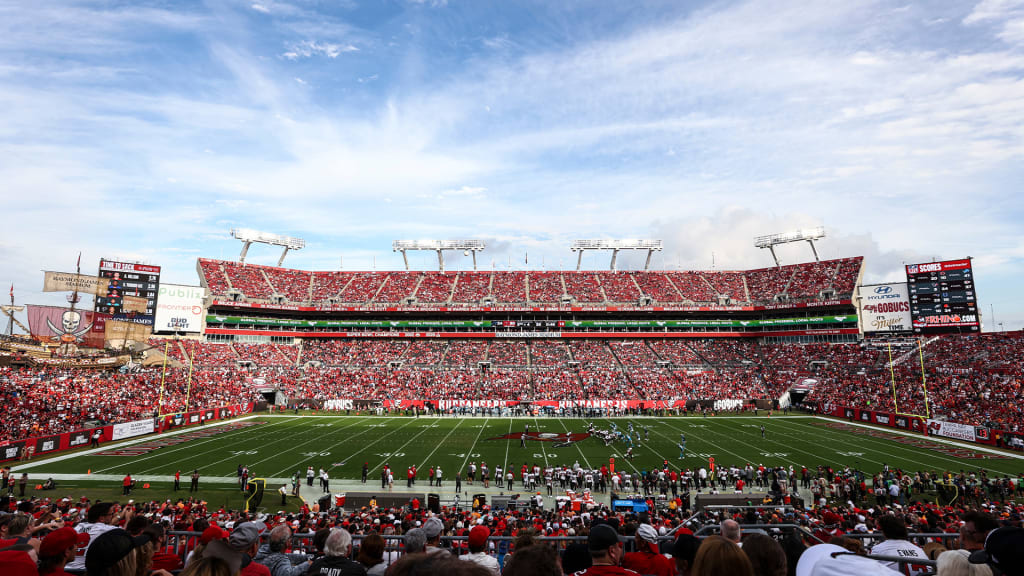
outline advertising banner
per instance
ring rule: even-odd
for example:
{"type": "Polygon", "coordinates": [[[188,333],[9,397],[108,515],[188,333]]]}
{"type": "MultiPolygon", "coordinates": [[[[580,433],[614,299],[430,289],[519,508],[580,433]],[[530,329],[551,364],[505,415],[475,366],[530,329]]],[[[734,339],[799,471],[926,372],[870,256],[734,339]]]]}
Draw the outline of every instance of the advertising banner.
{"type": "Polygon", "coordinates": [[[197,333],[201,330],[204,315],[203,304],[206,294],[204,288],[196,286],[161,284],[158,293],[155,324],[154,329],[157,333],[170,332],[197,333]]]}
{"type": "Polygon", "coordinates": [[[72,310],[60,307],[33,305],[27,305],[26,307],[31,335],[42,342],[81,344],[92,327],[94,312],[86,310],[72,310]]]}
{"type": "Polygon", "coordinates": [[[51,436],[39,438],[36,441],[36,448],[35,453],[40,454],[54,451],[60,449],[61,436],[57,435],[58,436],[51,436]]]}
{"type": "Polygon", "coordinates": [[[44,292],[78,292],[84,294],[91,294],[101,296],[107,294],[109,279],[93,276],[71,273],[44,271],[44,292]]]}
{"type": "Polygon", "coordinates": [[[977,439],[975,427],[971,425],[962,424],[939,420],[929,419],[927,423],[929,434],[973,442],[977,439]]]}
{"type": "Polygon", "coordinates": [[[859,296],[858,303],[862,330],[866,333],[891,332],[910,332],[912,328],[910,300],[906,282],[862,286],[858,287],[859,296]]]}
{"type": "Polygon", "coordinates": [[[147,419],[113,425],[113,435],[112,440],[115,441],[151,433],[155,430],[153,418],[147,419]]]}

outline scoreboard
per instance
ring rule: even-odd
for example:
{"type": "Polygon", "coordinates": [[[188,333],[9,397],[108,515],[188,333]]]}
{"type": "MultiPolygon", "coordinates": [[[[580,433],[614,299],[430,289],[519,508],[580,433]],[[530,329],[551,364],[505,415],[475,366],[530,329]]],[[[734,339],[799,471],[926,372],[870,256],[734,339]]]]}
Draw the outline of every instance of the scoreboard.
{"type": "Polygon", "coordinates": [[[914,334],[961,333],[975,333],[980,331],[980,318],[978,312],[972,267],[970,259],[955,260],[911,265],[906,266],[906,270],[910,301],[911,318],[914,334]]]}
{"type": "Polygon", "coordinates": [[[100,260],[99,276],[109,279],[108,292],[103,296],[98,296],[95,300],[95,309],[97,313],[117,316],[128,312],[124,308],[123,297],[128,296],[138,297],[146,300],[146,311],[139,313],[149,317],[149,324],[152,325],[152,318],[155,314],[157,298],[159,287],[160,267],[131,263],[119,262],[107,260],[100,260]]]}

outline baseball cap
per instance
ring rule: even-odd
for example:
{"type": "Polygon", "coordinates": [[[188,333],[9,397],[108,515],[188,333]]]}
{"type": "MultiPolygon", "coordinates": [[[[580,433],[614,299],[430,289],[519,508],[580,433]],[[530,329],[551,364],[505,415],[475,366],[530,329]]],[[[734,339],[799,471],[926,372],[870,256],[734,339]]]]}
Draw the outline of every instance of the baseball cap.
{"type": "Polygon", "coordinates": [[[238,574],[241,569],[242,559],[242,553],[234,549],[224,540],[218,539],[210,542],[202,552],[202,557],[206,557],[217,558],[226,562],[230,569],[230,574],[238,574]]]}
{"type": "Polygon", "coordinates": [[[598,524],[592,528],[588,537],[588,548],[593,551],[597,551],[606,550],[618,544],[620,541],[617,531],[611,526],[607,524],[598,524]]]}
{"type": "Polygon", "coordinates": [[[858,556],[839,546],[831,544],[818,544],[809,548],[801,555],[796,568],[796,576],[892,576],[894,572],[881,563],[864,557],[858,556]]]}
{"type": "Polygon", "coordinates": [[[997,568],[1009,576],[1024,575],[1024,528],[1002,527],[990,532],[986,538],[983,550],[976,551],[970,555],[969,562],[973,564],[988,564],[997,568]]]}
{"type": "Polygon", "coordinates": [[[229,545],[236,550],[244,550],[254,543],[258,542],[260,533],[265,526],[262,522],[244,522],[235,526],[229,537],[229,545]]]}
{"type": "Polygon", "coordinates": [[[4,574],[11,576],[36,576],[38,572],[36,564],[32,559],[27,552],[20,550],[11,550],[7,551],[0,551],[0,563],[4,568],[4,574]]]}
{"type": "Polygon", "coordinates": [[[89,542],[90,538],[89,534],[76,532],[72,527],[65,527],[54,531],[45,536],[40,544],[39,553],[40,556],[56,556],[61,554],[73,546],[79,547],[83,547],[89,542]]]}
{"type": "Polygon", "coordinates": [[[134,538],[125,530],[119,528],[105,532],[92,541],[88,549],[85,561],[87,574],[104,574],[106,570],[118,563],[134,549],[152,540],[150,534],[144,532],[139,536],[134,538]]]}
{"type": "Polygon", "coordinates": [[[479,525],[474,527],[469,531],[468,542],[469,546],[474,547],[480,547],[485,545],[490,535],[490,530],[485,526],[479,525]]]}
{"type": "Polygon", "coordinates": [[[228,537],[229,535],[225,530],[214,524],[206,528],[201,535],[200,542],[205,545],[209,544],[215,540],[220,540],[228,537]]]}
{"type": "Polygon", "coordinates": [[[429,540],[438,537],[443,531],[444,527],[442,521],[436,517],[432,517],[424,522],[422,529],[429,540]]]}
{"type": "Polygon", "coordinates": [[[636,536],[652,544],[656,544],[658,540],[658,532],[650,525],[646,524],[642,524],[637,528],[636,536]]]}

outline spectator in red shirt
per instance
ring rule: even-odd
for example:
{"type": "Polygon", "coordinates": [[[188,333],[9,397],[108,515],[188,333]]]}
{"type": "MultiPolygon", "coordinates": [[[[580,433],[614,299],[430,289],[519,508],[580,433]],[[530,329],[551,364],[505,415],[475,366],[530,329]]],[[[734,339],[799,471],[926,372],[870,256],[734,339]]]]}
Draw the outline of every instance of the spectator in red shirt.
{"type": "Polygon", "coordinates": [[[673,562],[659,552],[658,543],[658,532],[649,524],[641,524],[637,529],[635,541],[637,551],[626,553],[622,562],[623,567],[645,575],[658,576],[673,576],[673,562]]]}

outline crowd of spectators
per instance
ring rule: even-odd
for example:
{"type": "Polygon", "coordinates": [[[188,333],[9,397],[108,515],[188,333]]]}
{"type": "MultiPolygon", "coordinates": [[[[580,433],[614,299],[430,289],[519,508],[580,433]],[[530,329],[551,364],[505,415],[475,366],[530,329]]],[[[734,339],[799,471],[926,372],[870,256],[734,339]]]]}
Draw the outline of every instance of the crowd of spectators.
{"type": "Polygon", "coordinates": [[[240,292],[246,299],[269,300],[274,291],[263,272],[265,267],[256,265],[232,262],[224,262],[224,271],[232,288],[240,292]]]}
{"type": "Polygon", "coordinates": [[[1016,408],[1021,397],[1024,368],[1013,361],[1024,349],[1024,335],[1013,333],[1003,335],[943,336],[918,349],[914,340],[891,347],[874,343],[848,344],[769,344],[727,339],[631,340],[572,339],[567,341],[511,339],[478,340],[380,339],[305,340],[299,345],[203,342],[195,340],[151,341],[154,351],[167,351],[173,361],[163,379],[160,361],[154,367],[125,373],[51,368],[3,368],[0,372],[0,430],[8,437],[66,431],[89,420],[125,421],[159,412],[204,408],[256,399],[249,384],[258,378],[295,398],[440,399],[537,400],[720,400],[778,399],[796,383],[813,382],[807,402],[820,408],[837,405],[932,416],[1014,432],[1024,430],[1024,414],[1016,408]]]}
{"type": "Polygon", "coordinates": [[[200,258],[198,267],[212,295],[225,296],[232,288],[241,292],[245,299],[267,300],[275,293],[283,295],[287,301],[323,304],[334,297],[345,303],[367,305],[371,302],[397,304],[415,295],[419,304],[476,305],[489,296],[496,304],[559,303],[567,295],[580,304],[636,303],[641,296],[647,296],[657,303],[677,303],[718,304],[720,295],[726,295],[733,304],[773,304],[777,295],[784,294],[793,302],[818,300],[830,289],[836,297],[850,298],[860,274],[862,259],[858,257],[743,271],[670,271],[580,272],[573,271],[489,272],[313,272],[200,258]]]}
{"type": "Polygon", "coordinates": [[[556,303],[560,302],[565,290],[562,280],[562,275],[557,272],[532,272],[528,274],[529,290],[529,301],[533,302],[556,303]]]}
{"type": "Polygon", "coordinates": [[[1009,478],[988,478],[983,470],[969,470],[947,476],[935,472],[891,470],[875,474],[823,464],[776,469],[724,463],[713,480],[704,469],[616,470],[545,464],[513,470],[513,490],[532,492],[532,486],[559,494],[558,506],[544,505],[544,498],[528,498],[528,505],[511,508],[447,504],[432,512],[411,494],[408,504],[341,508],[306,502],[295,512],[250,513],[221,507],[194,497],[169,501],[109,502],[80,497],[4,499],[7,508],[0,512],[0,564],[7,573],[22,575],[56,574],[85,569],[90,574],[166,576],[181,569],[186,576],[243,574],[256,576],[373,574],[439,576],[485,576],[643,574],[654,576],[765,576],[835,574],[996,574],[1019,575],[1024,561],[1023,506],[1011,498],[1024,491],[1009,478]],[[797,485],[821,487],[818,501],[788,505],[755,502],[753,506],[694,511],[681,496],[687,490],[732,492],[746,483],[784,495],[797,485]],[[929,502],[923,495],[937,492],[940,478],[968,491],[984,482],[986,489],[978,499],[945,505],[929,502]],[[608,492],[635,493],[651,506],[644,512],[615,510],[590,495],[608,492]],[[895,486],[897,497],[874,496],[895,486]],[[907,559],[902,564],[881,557],[907,559]]]}
{"type": "Polygon", "coordinates": [[[446,303],[450,299],[456,276],[454,273],[447,273],[427,272],[420,283],[416,293],[417,301],[421,303],[434,304],[446,303]]]}
{"type": "MultiPolygon", "coordinates": [[[[600,283],[609,302],[626,303],[635,303],[642,294],[640,289],[634,279],[644,273],[631,271],[629,272],[601,272],[594,274],[600,283]]],[[[571,289],[570,293],[576,294],[571,289]]],[[[566,276],[568,286],[568,280],[569,276],[566,276]]]]}
{"type": "Polygon", "coordinates": [[[310,302],[310,293],[312,278],[312,272],[291,269],[272,267],[262,267],[262,270],[273,289],[274,293],[283,295],[288,302],[310,302]]]}
{"type": "MultiPolygon", "coordinates": [[[[563,272],[561,275],[564,281],[567,294],[575,298],[578,303],[599,303],[607,300],[616,302],[623,301],[614,299],[610,295],[607,299],[597,275],[590,272],[563,272]]],[[[636,297],[631,300],[635,301],[636,297]]]]}

